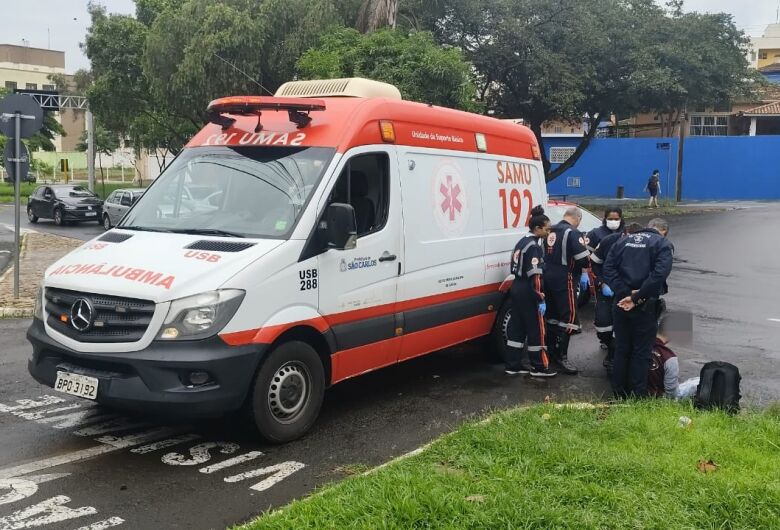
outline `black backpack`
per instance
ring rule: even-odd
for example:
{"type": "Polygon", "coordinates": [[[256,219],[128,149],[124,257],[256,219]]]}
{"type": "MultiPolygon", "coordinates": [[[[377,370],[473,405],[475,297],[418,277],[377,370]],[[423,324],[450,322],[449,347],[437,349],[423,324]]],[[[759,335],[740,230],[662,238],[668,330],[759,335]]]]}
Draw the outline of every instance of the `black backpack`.
{"type": "Polygon", "coordinates": [[[730,363],[716,361],[706,363],[702,368],[699,382],[693,404],[699,409],[721,409],[731,413],[739,412],[740,390],[741,377],[738,368],[730,363]]]}

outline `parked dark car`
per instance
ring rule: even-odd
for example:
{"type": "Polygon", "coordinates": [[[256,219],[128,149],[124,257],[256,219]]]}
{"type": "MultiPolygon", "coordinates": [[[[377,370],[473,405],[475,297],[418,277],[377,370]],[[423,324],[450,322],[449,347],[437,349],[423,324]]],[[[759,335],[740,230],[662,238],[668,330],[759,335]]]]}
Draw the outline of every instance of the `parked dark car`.
{"type": "Polygon", "coordinates": [[[27,212],[28,218],[31,223],[36,223],[40,218],[53,219],[56,225],[60,226],[67,222],[78,222],[91,221],[102,222],[102,211],[103,201],[83,186],[62,184],[64,185],[46,185],[37,187],[28,199],[27,212]]]}

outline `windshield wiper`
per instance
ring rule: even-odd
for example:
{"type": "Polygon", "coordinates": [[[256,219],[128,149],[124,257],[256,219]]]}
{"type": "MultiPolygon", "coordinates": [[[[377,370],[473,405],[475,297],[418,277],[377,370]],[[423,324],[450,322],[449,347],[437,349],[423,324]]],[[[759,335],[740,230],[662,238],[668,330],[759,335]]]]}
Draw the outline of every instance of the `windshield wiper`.
{"type": "Polygon", "coordinates": [[[167,229],[147,227],[140,226],[136,226],[130,225],[132,226],[118,226],[115,228],[120,229],[138,231],[158,232],[163,233],[169,233],[173,231],[167,229]]]}
{"type": "Polygon", "coordinates": [[[170,230],[170,232],[176,233],[198,235],[207,235],[220,236],[240,238],[245,238],[246,236],[242,234],[235,232],[227,231],[219,229],[214,229],[205,228],[201,229],[178,229],[170,230]]]}

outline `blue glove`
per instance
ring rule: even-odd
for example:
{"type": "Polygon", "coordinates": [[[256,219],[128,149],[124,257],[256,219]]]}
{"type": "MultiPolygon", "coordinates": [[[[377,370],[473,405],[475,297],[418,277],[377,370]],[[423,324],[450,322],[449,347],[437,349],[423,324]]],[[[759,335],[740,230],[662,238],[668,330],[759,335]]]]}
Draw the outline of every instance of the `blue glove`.
{"type": "Polygon", "coordinates": [[[614,292],[612,290],[607,284],[603,284],[602,287],[602,294],[606,297],[612,297],[614,296],[614,292]]]}
{"type": "Polygon", "coordinates": [[[540,302],[538,305],[538,309],[539,313],[542,317],[545,315],[546,309],[546,303],[544,302],[540,302]]]}
{"type": "Polygon", "coordinates": [[[587,271],[583,271],[583,272],[580,279],[580,289],[583,291],[587,290],[589,286],[590,280],[587,271]]]}

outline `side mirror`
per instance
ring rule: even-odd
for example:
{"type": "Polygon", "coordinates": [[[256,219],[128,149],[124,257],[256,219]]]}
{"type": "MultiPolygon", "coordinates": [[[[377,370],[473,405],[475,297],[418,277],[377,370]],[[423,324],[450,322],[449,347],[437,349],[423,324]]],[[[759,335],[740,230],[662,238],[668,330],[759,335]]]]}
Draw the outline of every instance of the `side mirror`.
{"type": "Polygon", "coordinates": [[[323,231],[323,241],[327,242],[327,248],[339,250],[348,250],[356,248],[357,240],[357,231],[355,213],[354,209],[351,205],[342,203],[333,203],[328,206],[323,219],[319,228],[323,231]]]}

